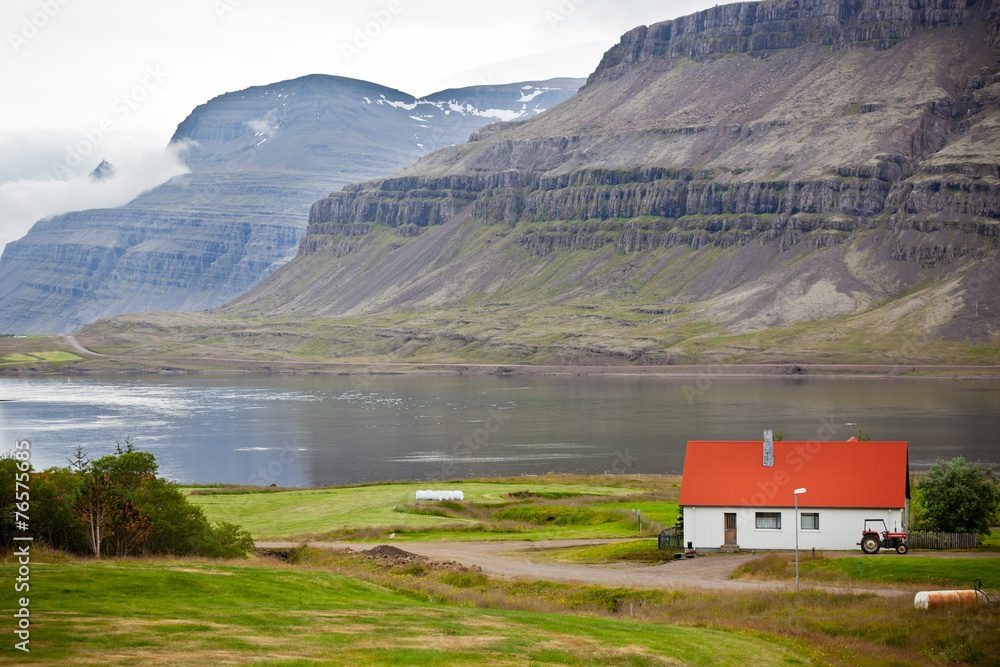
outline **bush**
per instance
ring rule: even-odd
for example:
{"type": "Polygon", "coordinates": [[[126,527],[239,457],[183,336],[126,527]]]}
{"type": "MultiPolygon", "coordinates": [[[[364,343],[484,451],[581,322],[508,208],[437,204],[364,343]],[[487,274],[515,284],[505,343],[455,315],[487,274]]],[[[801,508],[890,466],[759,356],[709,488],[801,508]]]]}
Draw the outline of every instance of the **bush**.
{"type": "MultiPolygon", "coordinates": [[[[153,454],[136,450],[127,438],[124,447],[118,445],[115,453],[89,462],[79,449],[67,468],[52,468],[40,473],[30,472],[30,525],[35,539],[53,548],[79,554],[124,556],[131,553],[154,554],[197,555],[215,558],[245,557],[254,544],[250,534],[231,523],[210,524],[200,508],[191,504],[177,485],[156,476],[158,468],[153,454]]],[[[0,542],[5,546],[12,544],[15,477],[18,473],[18,463],[9,454],[0,458],[0,542]]]]}
{"type": "Polygon", "coordinates": [[[937,460],[920,484],[921,509],[918,516],[921,527],[932,532],[990,534],[990,527],[997,524],[997,514],[1000,507],[1000,490],[993,469],[979,463],[969,464],[960,456],[949,461],[937,460]]]}
{"type": "Polygon", "coordinates": [[[83,553],[87,549],[82,522],[77,521],[73,513],[73,505],[83,476],[63,471],[47,471],[31,474],[31,489],[30,493],[32,502],[31,526],[37,538],[48,545],[60,545],[62,549],[76,553],[83,553]]]}
{"type": "Polygon", "coordinates": [[[249,532],[242,529],[239,525],[228,522],[220,522],[210,529],[206,539],[202,546],[200,555],[212,558],[245,558],[248,551],[254,548],[254,541],[249,532]]]}

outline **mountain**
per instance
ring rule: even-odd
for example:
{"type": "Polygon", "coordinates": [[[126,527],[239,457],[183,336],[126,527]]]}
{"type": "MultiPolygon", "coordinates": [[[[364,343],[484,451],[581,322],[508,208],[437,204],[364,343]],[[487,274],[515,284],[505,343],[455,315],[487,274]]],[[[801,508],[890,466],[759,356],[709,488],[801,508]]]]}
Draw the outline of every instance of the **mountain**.
{"type": "Polygon", "coordinates": [[[580,93],[538,117],[488,125],[463,144],[438,150],[392,177],[351,185],[315,203],[296,259],[215,314],[184,318],[169,315],[101,321],[81,333],[103,339],[107,350],[207,354],[197,341],[209,339],[216,349],[268,358],[403,357],[426,360],[567,363],[652,363],[782,361],[998,363],[1000,354],[1000,136],[999,3],[968,0],[766,0],[722,6],[628,32],[609,50],[580,93]]]}
{"type": "Polygon", "coordinates": [[[113,178],[117,173],[117,168],[106,160],[102,160],[94,170],[89,174],[89,178],[95,181],[104,181],[113,178]]]}
{"type": "MultiPolygon", "coordinates": [[[[24,238],[7,245],[0,261],[0,332],[34,333],[72,330],[97,318],[132,311],[205,309],[232,299],[294,256],[312,202],[347,183],[389,175],[433,150],[462,141],[481,126],[497,120],[530,117],[574,94],[584,80],[568,79],[452,89],[419,99],[400,91],[367,82],[333,76],[314,75],[222,95],[196,108],[178,127],[171,141],[191,171],[147,192],[121,208],[74,212],[38,221],[24,238]]],[[[98,166],[96,175],[110,173],[98,166]]]]}

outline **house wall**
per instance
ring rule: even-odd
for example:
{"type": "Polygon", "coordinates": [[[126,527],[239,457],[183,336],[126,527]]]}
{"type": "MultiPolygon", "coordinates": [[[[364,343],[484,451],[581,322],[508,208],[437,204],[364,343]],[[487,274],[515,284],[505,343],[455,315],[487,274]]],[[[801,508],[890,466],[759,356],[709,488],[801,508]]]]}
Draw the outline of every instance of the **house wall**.
{"type": "MultiPolygon", "coordinates": [[[[743,550],[789,550],[795,548],[795,507],[684,507],[684,535],[685,547],[689,541],[699,550],[717,550],[725,543],[724,517],[725,513],[735,513],[737,517],[737,544],[743,550]],[[781,512],[782,524],[780,529],[757,529],[754,515],[758,512],[781,512]]],[[[865,519],[884,519],[889,530],[905,530],[905,509],[846,509],[812,508],[801,506],[798,513],[819,513],[819,530],[798,530],[799,549],[846,550],[856,550],[860,541],[865,519]]]]}

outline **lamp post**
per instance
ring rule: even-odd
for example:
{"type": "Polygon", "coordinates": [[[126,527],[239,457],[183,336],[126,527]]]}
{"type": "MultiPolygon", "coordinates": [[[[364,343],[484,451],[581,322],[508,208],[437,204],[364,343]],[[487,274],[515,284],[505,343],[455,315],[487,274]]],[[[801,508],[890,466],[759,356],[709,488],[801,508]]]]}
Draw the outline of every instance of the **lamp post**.
{"type": "Polygon", "coordinates": [[[799,525],[798,502],[797,504],[798,495],[806,492],[806,488],[800,488],[793,491],[795,503],[795,574],[796,592],[799,592],[799,580],[798,533],[799,525]]]}

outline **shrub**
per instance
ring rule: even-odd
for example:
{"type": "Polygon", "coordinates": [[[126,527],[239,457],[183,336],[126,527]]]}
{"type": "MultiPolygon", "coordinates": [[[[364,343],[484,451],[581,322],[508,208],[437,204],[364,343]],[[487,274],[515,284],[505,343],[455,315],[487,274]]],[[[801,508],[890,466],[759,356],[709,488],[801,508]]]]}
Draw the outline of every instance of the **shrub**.
{"type": "Polygon", "coordinates": [[[441,582],[459,588],[465,588],[482,587],[488,584],[488,578],[484,575],[477,573],[450,572],[445,574],[441,577],[441,582]]]}
{"type": "Polygon", "coordinates": [[[243,558],[247,556],[247,552],[254,547],[254,541],[249,532],[242,529],[239,525],[228,522],[218,522],[215,527],[210,528],[199,554],[211,558],[243,558]]]}
{"type": "MultiPolygon", "coordinates": [[[[158,468],[153,454],[136,450],[127,438],[124,446],[118,445],[115,453],[89,462],[79,449],[67,468],[50,468],[43,472],[30,474],[31,526],[35,539],[57,549],[79,554],[124,556],[133,553],[154,554],[199,555],[216,558],[245,557],[253,545],[252,537],[235,524],[221,523],[212,527],[201,509],[191,504],[177,485],[156,476],[158,468]]],[[[12,532],[6,530],[11,514],[18,462],[8,455],[0,458],[0,543],[11,545],[12,532]]]]}
{"type": "Polygon", "coordinates": [[[919,486],[922,500],[921,522],[932,532],[960,533],[973,532],[990,535],[990,526],[996,525],[998,509],[1000,505],[1000,490],[993,469],[980,463],[968,464],[962,456],[949,461],[937,460],[919,486]]]}

